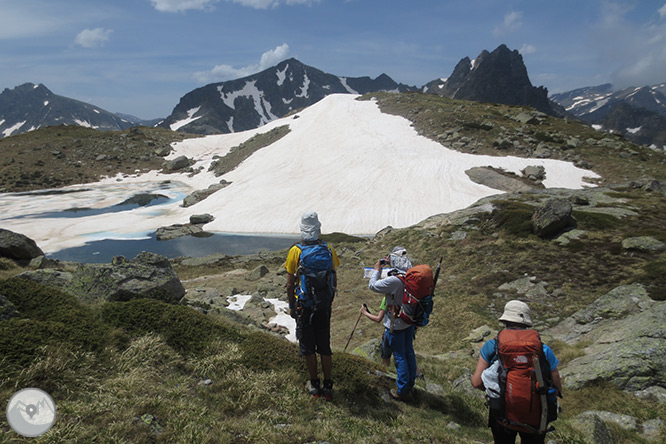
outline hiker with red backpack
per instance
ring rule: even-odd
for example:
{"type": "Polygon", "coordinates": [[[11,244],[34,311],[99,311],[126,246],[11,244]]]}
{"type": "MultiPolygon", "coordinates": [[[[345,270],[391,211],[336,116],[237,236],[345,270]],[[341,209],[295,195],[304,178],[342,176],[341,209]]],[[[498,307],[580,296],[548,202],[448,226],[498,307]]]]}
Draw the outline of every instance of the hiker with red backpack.
{"type": "Polygon", "coordinates": [[[333,386],[332,373],[332,353],[330,345],[330,329],[331,307],[335,294],[337,284],[336,269],[340,263],[336,253],[331,245],[319,239],[321,226],[316,212],[311,211],[302,214],[300,226],[301,241],[290,248],[285,265],[287,273],[287,292],[291,317],[297,321],[296,335],[299,342],[300,355],[304,357],[310,378],[306,385],[306,392],[315,397],[321,396],[330,401],[332,395],[333,386]],[[322,371],[324,379],[322,387],[318,374],[317,352],[320,356],[322,371]]]}
{"type": "Polygon", "coordinates": [[[414,386],[417,373],[416,357],[413,346],[416,325],[426,325],[415,321],[414,314],[410,314],[405,309],[409,304],[405,302],[412,296],[407,289],[413,280],[411,278],[426,268],[429,272],[429,281],[426,285],[428,294],[432,295],[434,287],[432,271],[427,265],[413,267],[405,249],[401,247],[395,247],[388,258],[383,258],[377,261],[372,275],[369,282],[369,289],[375,292],[385,294],[386,298],[387,311],[384,319],[385,333],[388,339],[388,343],[393,353],[397,376],[396,382],[397,388],[391,389],[390,394],[395,399],[404,401],[409,399],[414,386]],[[388,264],[392,269],[386,278],[381,279],[382,267],[388,264]]]}
{"type": "Polygon", "coordinates": [[[542,343],[537,332],[532,329],[531,311],[526,303],[514,299],[505,305],[503,315],[498,319],[505,324],[506,328],[499,332],[497,337],[486,342],[481,349],[476,371],[471,378],[471,382],[474,387],[486,391],[489,408],[489,424],[496,444],[514,444],[518,433],[523,444],[543,444],[549,423],[557,418],[557,394],[561,397],[562,387],[561,380],[557,366],[559,362],[550,348],[542,343]]]}

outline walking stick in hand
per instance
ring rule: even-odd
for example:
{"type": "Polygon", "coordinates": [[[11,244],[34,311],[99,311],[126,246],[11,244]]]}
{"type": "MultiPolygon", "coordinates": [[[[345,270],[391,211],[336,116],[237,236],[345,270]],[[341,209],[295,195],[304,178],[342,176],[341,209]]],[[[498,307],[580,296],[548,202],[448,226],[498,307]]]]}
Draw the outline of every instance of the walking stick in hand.
{"type": "MultiPolygon", "coordinates": [[[[362,312],[361,311],[352,331],[344,349],[343,352],[346,352],[346,350],[351,340],[359,322],[361,318],[362,314],[362,312]]],[[[367,309],[368,309],[366,304],[364,302],[363,307],[365,307],[367,311],[367,309]]]]}

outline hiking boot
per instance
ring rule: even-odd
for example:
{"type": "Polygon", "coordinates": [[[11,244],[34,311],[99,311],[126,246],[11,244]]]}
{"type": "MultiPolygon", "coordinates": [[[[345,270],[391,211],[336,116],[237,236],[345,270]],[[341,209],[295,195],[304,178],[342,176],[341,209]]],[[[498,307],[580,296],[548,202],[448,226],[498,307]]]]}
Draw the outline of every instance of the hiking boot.
{"type": "Polygon", "coordinates": [[[327,380],[325,379],[323,383],[323,387],[320,392],[322,397],[327,400],[329,401],[332,399],[333,389],[333,381],[331,380],[327,380]]]}
{"type": "Polygon", "coordinates": [[[317,378],[316,380],[310,380],[307,382],[305,387],[307,392],[314,397],[319,397],[321,391],[320,386],[320,382],[317,378]]]}
{"type": "Polygon", "coordinates": [[[396,388],[392,388],[391,390],[390,388],[390,395],[393,399],[405,402],[409,400],[410,396],[409,392],[408,392],[404,394],[400,394],[396,388]]]}

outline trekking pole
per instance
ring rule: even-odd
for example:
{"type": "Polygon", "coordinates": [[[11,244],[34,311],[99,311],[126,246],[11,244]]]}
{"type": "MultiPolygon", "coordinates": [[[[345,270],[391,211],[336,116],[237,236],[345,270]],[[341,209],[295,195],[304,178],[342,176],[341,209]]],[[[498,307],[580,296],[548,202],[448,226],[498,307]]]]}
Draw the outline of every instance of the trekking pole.
{"type": "MultiPolygon", "coordinates": [[[[343,352],[346,352],[346,350],[351,340],[359,322],[363,313],[361,311],[352,331],[344,349],[343,352]]],[[[367,311],[367,306],[364,302],[363,306],[367,311]]]]}
{"type": "Polygon", "coordinates": [[[439,262],[434,275],[433,284],[433,295],[434,293],[434,289],[436,285],[441,268],[442,261],[443,259],[443,255],[441,258],[440,256],[439,262]]]}

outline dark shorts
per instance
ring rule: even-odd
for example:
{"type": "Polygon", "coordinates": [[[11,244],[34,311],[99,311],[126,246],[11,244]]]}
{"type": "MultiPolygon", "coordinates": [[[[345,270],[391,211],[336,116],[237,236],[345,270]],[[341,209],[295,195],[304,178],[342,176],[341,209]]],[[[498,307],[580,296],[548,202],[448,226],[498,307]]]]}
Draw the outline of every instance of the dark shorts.
{"type": "Polygon", "coordinates": [[[315,313],[313,317],[306,309],[298,322],[296,335],[299,341],[300,356],[305,356],[316,353],[329,356],[333,354],[330,347],[330,311],[315,313]]]}

